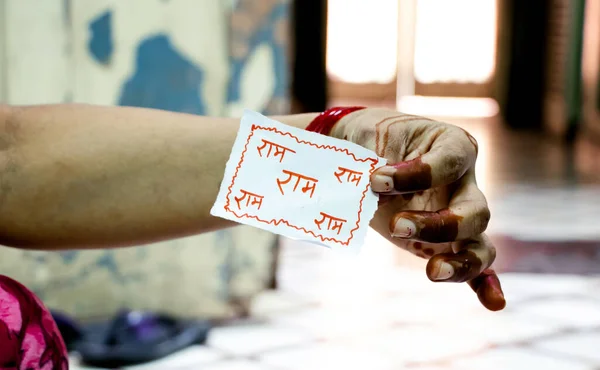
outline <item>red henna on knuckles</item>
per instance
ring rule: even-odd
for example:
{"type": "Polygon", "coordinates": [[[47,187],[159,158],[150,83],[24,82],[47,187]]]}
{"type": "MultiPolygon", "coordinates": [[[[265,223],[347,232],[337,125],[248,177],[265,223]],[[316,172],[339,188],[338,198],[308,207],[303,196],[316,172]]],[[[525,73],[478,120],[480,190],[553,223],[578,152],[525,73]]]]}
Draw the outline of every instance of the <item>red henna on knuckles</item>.
{"type": "Polygon", "coordinates": [[[480,274],[483,263],[477,255],[471,251],[467,250],[464,250],[457,253],[446,253],[433,256],[429,261],[426,267],[427,276],[433,281],[440,282],[465,282],[474,278],[480,274]],[[442,262],[450,264],[454,271],[453,275],[444,280],[434,280],[430,277],[439,275],[439,269],[442,262]]]}
{"type": "Polygon", "coordinates": [[[488,309],[492,311],[499,311],[506,307],[506,302],[498,276],[493,269],[487,269],[474,279],[470,280],[468,283],[476,293],[481,303],[488,309]]]}
{"type": "Polygon", "coordinates": [[[422,248],[422,243],[420,242],[415,242],[414,241],[413,248],[417,250],[421,250],[422,248]]]}
{"type": "Polygon", "coordinates": [[[391,218],[389,227],[392,235],[399,219],[406,219],[411,221],[416,225],[417,229],[416,235],[410,235],[411,238],[432,243],[454,242],[458,234],[459,224],[464,217],[454,214],[450,209],[443,209],[437,212],[421,211],[406,211],[397,213],[391,218]]]}
{"type": "Polygon", "coordinates": [[[396,191],[402,193],[410,193],[427,190],[432,186],[432,169],[429,164],[422,162],[421,157],[414,158],[415,159],[392,165],[395,170],[392,176],[394,184],[393,184],[396,191]]]}

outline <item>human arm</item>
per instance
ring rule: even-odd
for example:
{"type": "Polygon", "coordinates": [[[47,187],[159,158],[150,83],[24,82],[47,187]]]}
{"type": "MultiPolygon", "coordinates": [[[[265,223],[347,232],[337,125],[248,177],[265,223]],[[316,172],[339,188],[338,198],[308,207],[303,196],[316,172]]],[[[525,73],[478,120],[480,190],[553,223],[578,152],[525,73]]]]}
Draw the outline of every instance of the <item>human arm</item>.
{"type": "MultiPolygon", "coordinates": [[[[225,167],[238,129],[239,119],[206,117],[141,108],[92,106],[75,104],[20,107],[0,107],[0,244],[28,249],[105,248],[143,244],[210,231],[234,225],[229,221],[211,216],[209,212],[217,196],[225,167]]],[[[286,124],[304,129],[316,114],[272,117],[286,124]]]]}
{"type": "MultiPolygon", "coordinates": [[[[147,109],[77,105],[53,105],[15,108],[0,106],[0,244],[28,249],[100,248],[136,245],[205,232],[234,225],[228,221],[210,216],[210,209],[217,195],[225,166],[238,129],[238,119],[202,117],[147,109]]],[[[503,309],[505,303],[498,278],[490,267],[495,258],[495,248],[484,234],[489,218],[487,204],[475,181],[474,165],[477,155],[477,143],[469,134],[456,126],[382,109],[361,109],[342,118],[335,109],[321,115],[312,114],[272,117],[283,123],[354,142],[374,151],[388,160],[388,165],[376,170],[371,179],[372,189],[383,197],[371,224],[373,228],[396,245],[428,260],[427,275],[434,281],[468,282],[486,307],[493,310],[503,309]],[[338,122],[329,127],[313,123],[329,121],[338,122]]]]}

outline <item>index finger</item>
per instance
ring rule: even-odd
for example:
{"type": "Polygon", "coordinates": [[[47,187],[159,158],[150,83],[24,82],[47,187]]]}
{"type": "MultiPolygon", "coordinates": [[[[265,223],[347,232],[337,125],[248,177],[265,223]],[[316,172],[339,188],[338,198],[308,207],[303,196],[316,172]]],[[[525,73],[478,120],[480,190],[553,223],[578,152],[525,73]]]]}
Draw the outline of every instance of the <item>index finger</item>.
{"type": "Polygon", "coordinates": [[[417,158],[378,168],[371,176],[371,183],[373,191],[386,194],[396,194],[416,192],[450,184],[460,179],[475,162],[477,155],[477,148],[475,140],[467,133],[461,129],[456,128],[445,131],[435,139],[430,150],[417,158]]]}

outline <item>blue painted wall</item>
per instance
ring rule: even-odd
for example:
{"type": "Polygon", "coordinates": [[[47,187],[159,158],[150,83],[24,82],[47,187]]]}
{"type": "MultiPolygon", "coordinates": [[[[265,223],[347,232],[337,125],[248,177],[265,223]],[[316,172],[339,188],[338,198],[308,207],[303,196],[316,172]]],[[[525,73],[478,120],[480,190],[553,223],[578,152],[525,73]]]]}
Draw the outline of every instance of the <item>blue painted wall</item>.
{"type": "MultiPolygon", "coordinates": [[[[136,51],[135,72],[122,86],[118,105],[151,108],[202,115],[206,115],[206,108],[203,100],[201,87],[204,79],[204,73],[202,69],[186,58],[174,47],[167,35],[158,33],[141,41],[136,51]]],[[[89,29],[91,34],[88,50],[95,61],[101,64],[109,64],[114,49],[112,31],[112,11],[107,11],[91,21],[89,29]]]]}

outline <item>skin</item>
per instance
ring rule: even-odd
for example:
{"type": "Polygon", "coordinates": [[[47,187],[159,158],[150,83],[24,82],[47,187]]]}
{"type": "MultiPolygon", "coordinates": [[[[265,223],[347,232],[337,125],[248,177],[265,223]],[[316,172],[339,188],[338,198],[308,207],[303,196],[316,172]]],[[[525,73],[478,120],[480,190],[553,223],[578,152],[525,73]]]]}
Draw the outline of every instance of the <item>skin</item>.
{"type": "MultiPolygon", "coordinates": [[[[75,248],[110,248],[137,245],[196,234],[233,226],[232,222],[211,216],[209,212],[217,195],[225,166],[237,133],[239,119],[204,117],[148,109],[81,105],[49,105],[25,107],[0,106],[0,244],[24,249],[57,250],[75,248]]],[[[332,129],[331,136],[352,141],[369,149],[388,159],[390,165],[378,169],[372,178],[372,189],[382,194],[382,202],[372,222],[373,228],[400,247],[428,260],[427,275],[434,281],[470,282],[485,307],[495,310],[505,306],[496,274],[486,270],[494,260],[495,250],[483,234],[489,219],[487,204],[475,182],[474,167],[477,151],[474,139],[457,127],[382,109],[367,109],[347,115],[332,129]]],[[[303,129],[315,118],[316,114],[272,117],[280,122],[303,129]]]]}
{"type": "MultiPolygon", "coordinates": [[[[235,225],[231,222],[210,215],[239,125],[239,119],[213,118],[145,109],[80,105],[50,105],[42,106],[3,108],[3,120],[0,124],[0,146],[0,184],[2,196],[0,206],[0,244],[25,249],[54,250],[74,248],[110,248],[136,245],[207,232],[235,225]]],[[[316,115],[309,114],[274,118],[292,126],[304,128],[316,115]]]]}
{"type": "Polygon", "coordinates": [[[490,218],[490,213],[485,197],[477,186],[474,169],[478,151],[477,142],[470,134],[455,126],[384,109],[367,109],[352,113],[341,119],[331,130],[330,136],[352,141],[375,152],[388,160],[388,165],[377,169],[371,177],[372,189],[381,195],[380,205],[371,223],[374,229],[394,244],[422,258],[429,259],[426,270],[429,280],[443,282],[468,282],[486,308],[496,311],[505,308],[505,300],[497,276],[490,268],[496,256],[495,248],[484,233],[490,218]]]}

